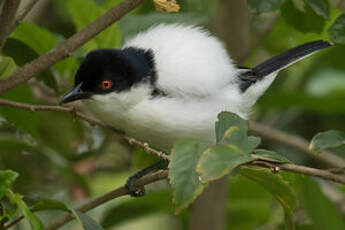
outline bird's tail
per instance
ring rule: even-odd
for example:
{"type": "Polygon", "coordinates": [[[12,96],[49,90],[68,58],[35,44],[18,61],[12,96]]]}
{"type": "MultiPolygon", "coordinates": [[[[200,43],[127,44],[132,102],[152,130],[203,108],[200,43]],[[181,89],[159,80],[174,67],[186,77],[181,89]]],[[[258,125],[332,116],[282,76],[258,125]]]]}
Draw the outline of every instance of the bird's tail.
{"type": "Polygon", "coordinates": [[[284,69],[300,60],[301,60],[311,55],[320,50],[332,46],[329,42],[320,40],[319,41],[315,41],[304,44],[301,45],[284,52],[258,65],[253,68],[246,71],[241,71],[240,77],[240,88],[243,94],[243,96],[254,103],[266,90],[271,84],[280,70],[284,69]]]}

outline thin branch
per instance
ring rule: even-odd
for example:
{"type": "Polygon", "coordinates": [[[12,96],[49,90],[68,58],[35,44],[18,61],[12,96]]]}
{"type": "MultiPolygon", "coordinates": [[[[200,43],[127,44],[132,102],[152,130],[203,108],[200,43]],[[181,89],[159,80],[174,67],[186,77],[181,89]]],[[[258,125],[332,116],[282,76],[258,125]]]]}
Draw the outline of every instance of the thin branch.
{"type": "Polygon", "coordinates": [[[17,26],[21,23],[28,13],[32,10],[35,5],[39,0],[29,0],[27,4],[20,10],[13,23],[10,29],[9,34],[14,31],[17,26]]]}
{"type": "Polygon", "coordinates": [[[17,10],[20,4],[20,0],[6,0],[3,7],[0,17],[0,50],[1,50],[5,43],[10,33],[12,25],[13,25],[15,18],[17,10]]]}
{"type": "Polygon", "coordinates": [[[322,163],[327,164],[328,167],[333,168],[344,168],[345,164],[345,160],[335,155],[328,151],[324,151],[320,154],[316,154],[308,148],[309,144],[308,141],[300,137],[292,135],[282,131],[254,122],[250,122],[249,128],[253,135],[257,135],[261,137],[266,140],[272,141],[278,143],[291,147],[303,153],[310,158],[322,163]]]}
{"type": "Polygon", "coordinates": [[[101,122],[89,117],[82,113],[78,111],[73,107],[69,108],[60,106],[40,105],[33,105],[15,102],[0,98],[0,105],[13,107],[21,109],[29,110],[33,112],[40,111],[52,111],[59,112],[68,113],[80,118],[88,123],[92,126],[99,126],[109,130],[115,133],[126,140],[130,143],[144,148],[145,151],[150,154],[156,155],[162,159],[169,160],[169,156],[160,151],[154,149],[150,147],[148,143],[139,141],[131,137],[129,137],[122,131],[116,129],[110,126],[105,125],[101,122]]]}
{"type": "MultiPolygon", "coordinates": [[[[86,203],[75,209],[82,212],[86,212],[99,206],[109,201],[119,197],[124,196],[128,194],[126,188],[122,186],[93,200],[86,203]]],[[[135,182],[134,187],[139,188],[145,185],[150,184],[157,181],[165,179],[168,177],[168,171],[166,170],[161,170],[149,176],[142,178],[135,182]]],[[[68,214],[63,216],[62,216],[44,229],[49,230],[54,230],[59,228],[74,219],[74,215],[68,214]]],[[[5,230],[11,227],[19,221],[14,222],[14,221],[5,226],[5,230]]]]}
{"type": "Polygon", "coordinates": [[[0,94],[1,94],[27,81],[32,78],[36,75],[59,61],[64,58],[70,56],[73,51],[77,49],[85,43],[104,30],[109,26],[120,19],[123,16],[143,2],[143,0],[124,0],[115,7],[112,8],[103,15],[80,31],[74,35],[46,53],[42,55],[36,59],[28,63],[21,67],[16,68],[10,77],[0,80],[0,94]]]}

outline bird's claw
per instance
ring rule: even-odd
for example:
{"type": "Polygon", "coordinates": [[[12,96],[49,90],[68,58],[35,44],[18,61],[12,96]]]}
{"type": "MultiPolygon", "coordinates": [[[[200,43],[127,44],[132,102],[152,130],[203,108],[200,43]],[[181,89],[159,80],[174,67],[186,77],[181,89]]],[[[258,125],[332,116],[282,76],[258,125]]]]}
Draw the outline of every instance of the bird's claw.
{"type": "Polygon", "coordinates": [[[125,187],[127,190],[128,194],[132,197],[141,197],[145,195],[146,194],[146,190],[145,190],[144,186],[140,187],[141,188],[136,188],[134,185],[134,183],[137,178],[133,177],[129,177],[125,185],[125,187]]]}

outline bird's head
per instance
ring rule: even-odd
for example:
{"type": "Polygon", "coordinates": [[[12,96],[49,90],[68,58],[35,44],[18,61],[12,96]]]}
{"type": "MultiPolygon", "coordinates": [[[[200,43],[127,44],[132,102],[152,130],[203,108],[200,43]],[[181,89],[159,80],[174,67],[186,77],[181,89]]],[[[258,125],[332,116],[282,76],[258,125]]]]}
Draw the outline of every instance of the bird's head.
{"type": "Polygon", "coordinates": [[[62,104],[82,99],[99,98],[111,94],[121,95],[127,93],[137,86],[144,85],[148,86],[148,88],[153,85],[156,79],[155,69],[153,57],[153,53],[149,50],[145,50],[131,47],[120,50],[108,49],[102,49],[93,51],[88,54],[80,66],[76,74],[75,79],[74,88],[64,95],[60,103],[62,104]]]}

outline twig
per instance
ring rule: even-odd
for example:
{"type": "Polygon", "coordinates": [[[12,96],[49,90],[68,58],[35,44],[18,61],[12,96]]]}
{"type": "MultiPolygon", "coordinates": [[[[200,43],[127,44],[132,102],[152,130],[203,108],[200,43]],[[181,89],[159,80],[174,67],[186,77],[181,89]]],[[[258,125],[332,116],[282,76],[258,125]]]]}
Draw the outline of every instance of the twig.
{"type": "MultiPolygon", "coordinates": [[[[82,212],[86,212],[99,206],[109,201],[119,197],[127,195],[127,191],[125,187],[123,186],[122,186],[93,200],[86,203],[86,204],[79,206],[81,207],[76,208],[77,210],[82,212]]],[[[161,170],[149,176],[142,178],[135,182],[135,188],[139,188],[145,185],[150,184],[157,181],[165,179],[168,177],[168,171],[166,170],[161,170]]],[[[68,214],[59,218],[51,224],[44,229],[48,230],[55,230],[74,219],[74,215],[68,214]]],[[[6,230],[18,222],[14,223],[11,222],[5,226],[6,230]]]]}
{"type": "Polygon", "coordinates": [[[118,20],[123,16],[143,2],[143,0],[124,0],[115,7],[112,8],[103,15],[80,31],[74,35],[46,53],[42,55],[36,59],[28,63],[21,67],[16,68],[9,78],[0,80],[0,94],[5,92],[12,88],[16,87],[18,85],[27,81],[39,73],[56,63],[60,60],[68,56],[75,50],[91,39],[99,33],[118,20]]]}
{"type": "Polygon", "coordinates": [[[274,141],[274,142],[282,144],[293,148],[303,153],[307,156],[319,162],[325,163],[328,167],[333,168],[344,168],[345,164],[345,160],[333,154],[328,151],[324,151],[320,154],[316,154],[310,150],[309,151],[308,145],[309,145],[308,141],[300,137],[292,135],[282,131],[254,122],[250,122],[249,128],[252,133],[261,137],[266,140],[274,141]]]}
{"type": "Polygon", "coordinates": [[[60,106],[42,105],[33,105],[15,102],[0,98],[0,105],[13,107],[21,109],[29,110],[33,112],[40,111],[54,111],[59,112],[68,113],[80,118],[88,123],[92,126],[99,126],[109,130],[115,133],[120,136],[126,140],[131,144],[135,144],[136,145],[144,148],[145,152],[151,154],[156,155],[162,159],[169,160],[169,156],[160,151],[154,149],[150,147],[147,143],[139,141],[131,137],[129,137],[122,131],[116,129],[110,126],[106,125],[101,122],[89,117],[82,113],[76,110],[74,107],[70,108],[60,106]]]}
{"type": "Polygon", "coordinates": [[[10,29],[9,34],[22,22],[25,17],[32,9],[38,1],[39,0],[31,0],[22,8],[24,9],[20,10],[13,23],[10,29]]]}
{"type": "Polygon", "coordinates": [[[20,0],[6,0],[3,7],[0,17],[0,50],[1,50],[5,43],[10,33],[12,25],[13,25],[17,10],[20,4],[20,0]]]}

